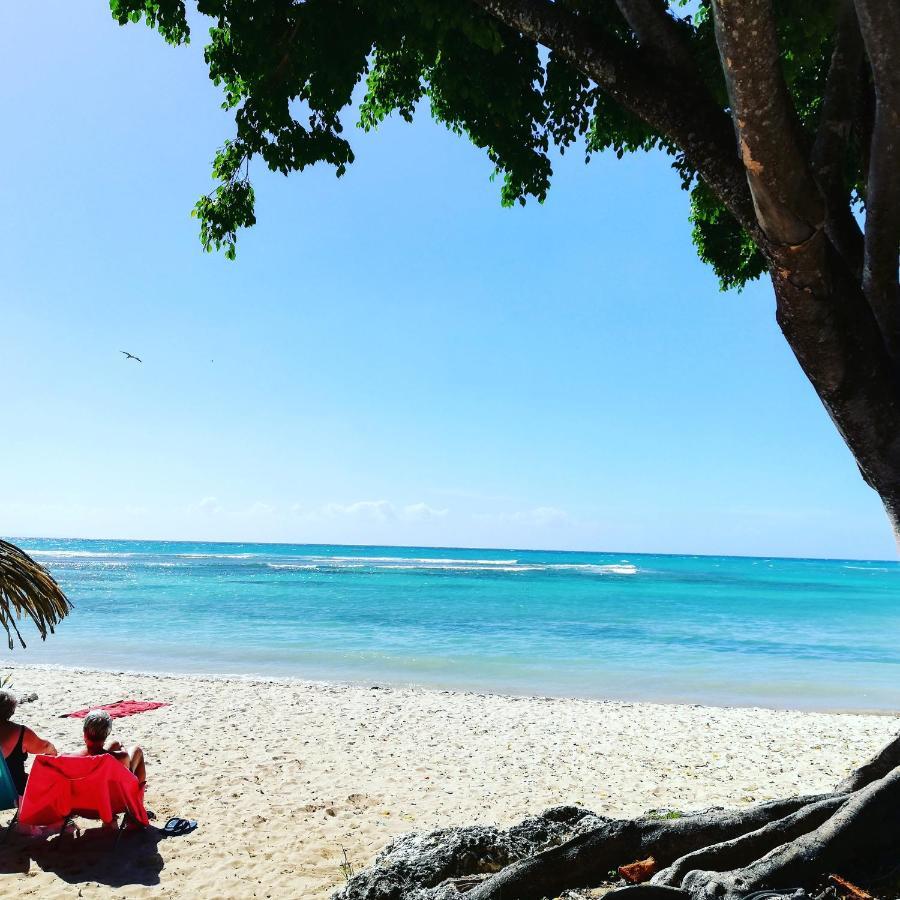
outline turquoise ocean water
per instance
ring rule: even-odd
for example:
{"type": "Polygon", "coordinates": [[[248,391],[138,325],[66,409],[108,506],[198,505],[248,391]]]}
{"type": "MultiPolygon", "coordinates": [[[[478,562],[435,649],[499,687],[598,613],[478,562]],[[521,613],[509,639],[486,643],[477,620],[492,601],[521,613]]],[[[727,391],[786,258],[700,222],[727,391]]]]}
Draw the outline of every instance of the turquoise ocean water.
{"type": "Polygon", "coordinates": [[[31,631],[28,649],[7,655],[15,661],[138,671],[258,675],[387,684],[406,684],[512,693],[834,709],[900,710],[900,567],[899,563],[499,550],[19,539],[18,543],[51,570],[75,604],[75,611],[44,644],[31,631]]]}

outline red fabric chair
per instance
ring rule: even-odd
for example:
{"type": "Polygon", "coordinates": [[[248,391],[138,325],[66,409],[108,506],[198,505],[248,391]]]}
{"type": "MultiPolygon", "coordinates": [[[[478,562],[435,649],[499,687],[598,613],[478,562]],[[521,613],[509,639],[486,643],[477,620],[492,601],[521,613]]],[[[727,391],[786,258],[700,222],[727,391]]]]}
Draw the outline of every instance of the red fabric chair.
{"type": "Polygon", "coordinates": [[[109,754],[93,756],[36,756],[30,772],[20,808],[18,821],[23,825],[40,826],[56,825],[75,816],[102,820],[106,824],[114,823],[117,814],[124,813],[123,826],[128,819],[141,826],[149,826],[149,819],[143,803],[143,789],[134,775],[109,754]]]}

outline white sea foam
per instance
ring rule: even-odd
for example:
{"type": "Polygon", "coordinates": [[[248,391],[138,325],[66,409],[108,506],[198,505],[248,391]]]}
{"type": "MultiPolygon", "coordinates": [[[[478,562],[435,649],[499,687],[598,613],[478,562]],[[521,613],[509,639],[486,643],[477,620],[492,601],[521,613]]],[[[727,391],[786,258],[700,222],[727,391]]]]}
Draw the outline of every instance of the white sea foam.
{"type": "Polygon", "coordinates": [[[601,571],[612,574],[623,575],[633,575],[638,574],[638,567],[629,563],[623,563],[621,564],[614,564],[602,566],[599,567],[601,571]]]}
{"type": "Polygon", "coordinates": [[[548,572],[554,571],[587,574],[606,574],[628,576],[637,574],[639,570],[635,565],[625,562],[613,564],[564,564],[520,563],[515,560],[472,560],[452,558],[357,557],[341,556],[318,556],[314,557],[303,557],[304,562],[281,563],[267,562],[266,566],[273,569],[294,570],[360,569],[367,568],[378,570],[403,571],[429,571],[503,573],[548,572]]]}
{"type": "Polygon", "coordinates": [[[139,555],[134,553],[112,552],[86,551],[64,550],[31,550],[27,553],[32,556],[64,558],[127,558],[139,555]]]}
{"type": "Polygon", "coordinates": [[[519,572],[542,567],[530,567],[515,565],[504,566],[494,565],[488,567],[477,565],[453,564],[428,564],[407,565],[395,564],[384,564],[376,567],[380,569],[415,571],[462,571],[495,572],[519,572]]]}
{"type": "Polygon", "coordinates": [[[208,553],[184,553],[175,555],[179,558],[194,559],[249,559],[257,557],[259,554],[248,553],[230,554],[208,553]]]}
{"type": "MultiPolygon", "coordinates": [[[[452,557],[341,556],[297,556],[282,562],[263,562],[266,567],[277,570],[311,571],[333,569],[374,569],[420,571],[493,572],[502,573],[549,572],[555,571],[576,573],[627,576],[638,574],[638,567],[626,561],[610,564],[520,562],[515,559],[471,559],[452,557]]],[[[96,559],[108,566],[129,564],[113,561],[152,555],[147,553],[76,550],[35,550],[32,555],[54,559],[76,558],[96,559]]],[[[174,558],[186,561],[182,563],[153,561],[142,564],[149,567],[176,567],[190,564],[190,560],[238,560],[259,559],[262,554],[246,553],[176,553],[174,558]]],[[[863,566],[849,566],[845,568],[873,569],[863,566]]]]}
{"type": "Polygon", "coordinates": [[[585,573],[627,575],[633,575],[638,574],[638,567],[630,563],[619,563],[617,564],[549,564],[545,567],[552,570],[571,571],[581,571],[585,573]]]}
{"type": "Polygon", "coordinates": [[[518,564],[516,559],[495,560],[488,559],[442,558],[426,558],[355,556],[329,556],[313,558],[332,561],[347,561],[369,563],[384,563],[407,564],[413,566],[420,564],[456,564],[486,566],[509,566],[518,564]]]}

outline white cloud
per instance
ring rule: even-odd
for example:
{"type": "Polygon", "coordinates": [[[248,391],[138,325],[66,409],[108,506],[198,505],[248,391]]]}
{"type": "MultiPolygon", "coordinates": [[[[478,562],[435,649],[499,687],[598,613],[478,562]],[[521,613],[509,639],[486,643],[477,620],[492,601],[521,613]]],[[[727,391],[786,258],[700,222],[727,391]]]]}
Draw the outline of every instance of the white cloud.
{"type": "Polygon", "coordinates": [[[206,496],[197,503],[188,506],[188,513],[197,512],[210,515],[217,515],[223,510],[218,500],[215,496],[206,496]]]}
{"type": "Polygon", "coordinates": [[[216,496],[207,496],[187,507],[187,513],[193,515],[200,514],[206,516],[215,516],[231,520],[239,520],[245,517],[262,517],[272,515],[277,509],[272,505],[258,500],[247,507],[239,508],[225,508],[220,502],[216,496]]]}
{"type": "Polygon", "coordinates": [[[330,518],[351,518],[382,522],[396,517],[396,510],[392,503],[384,500],[376,501],[360,501],[347,505],[335,503],[330,503],[321,507],[321,515],[330,518]]]}
{"type": "Polygon", "coordinates": [[[568,519],[568,513],[564,510],[553,507],[539,507],[530,511],[527,515],[528,519],[538,525],[542,526],[557,523],[568,519]]]}
{"type": "Polygon", "coordinates": [[[449,509],[435,508],[423,502],[399,506],[387,500],[362,500],[347,504],[332,502],[318,507],[306,509],[300,504],[295,503],[290,508],[292,514],[308,521],[335,520],[345,520],[382,523],[393,521],[410,522],[419,522],[441,518],[448,514],[449,509]]]}
{"type": "Polygon", "coordinates": [[[449,511],[448,509],[437,509],[429,506],[423,502],[404,506],[402,512],[402,517],[408,520],[419,521],[445,517],[449,511]]]}

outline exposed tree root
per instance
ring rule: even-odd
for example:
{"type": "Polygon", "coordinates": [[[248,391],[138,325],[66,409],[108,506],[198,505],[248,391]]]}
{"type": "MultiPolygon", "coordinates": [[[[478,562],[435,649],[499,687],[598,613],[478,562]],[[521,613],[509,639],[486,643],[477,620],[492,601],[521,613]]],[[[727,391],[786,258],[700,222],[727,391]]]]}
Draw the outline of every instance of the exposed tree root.
{"type": "Polygon", "coordinates": [[[742,810],[716,810],[671,820],[661,820],[648,817],[631,820],[617,820],[532,857],[509,866],[466,894],[467,900],[539,900],[558,895],[568,888],[593,886],[605,880],[610,870],[621,864],[652,855],[660,865],[667,866],[688,853],[709,845],[724,842],[761,828],[810,805],[830,798],[819,795],[764,803],[742,810]]]}
{"type": "Polygon", "coordinates": [[[900,735],[898,735],[869,760],[850,774],[835,790],[839,793],[850,793],[861,789],[876,780],[883,778],[900,765],[900,735]]]}
{"type": "Polygon", "coordinates": [[[846,795],[838,795],[808,805],[785,817],[770,823],[761,828],[731,840],[707,846],[683,856],[666,869],[659,872],[652,879],[653,883],[679,887],[687,874],[694,870],[724,871],[748,865],[775,848],[798,838],[816,828],[834,814],[847,799],[846,795]]]}
{"type": "MultiPolygon", "coordinates": [[[[575,818],[583,827],[563,832],[577,836],[497,870],[496,859],[486,857],[483,865],[469,853],[464,875],[488,875],[477,884],[466,878],[465,900],[540,900],[557,897],[566,890],[599,886],[619,866],[652,856],[662,869],[647,883],[612,891],[607,900],[735,900],[765,889],[783,889],[787,895],[797,889],[814,889],[831,872],[871,889],[876,896],[878,880],[900,869],[900,735],[839,785],[835,793],[762,803],[742,810],[716,809],[672,819],[645,817],[629,820],[597,820],[581,809],[575,818]]],[[[430,877],[407,879],[406,886],[389,895],[392,900],[440,900],[461,895],[446,876],[430,877]]],[[[353,881],[341,895],[344,900],[383,900],[388,894],[354,890],[353,881]]]]}
{"type": "Polygon", "coordinates": [[[811,885],[827,870],[855,877],[867,875],[886,861],[900,859],[900,767],[882,779],[874,782],[852,795],[837,812],[814,830],[778,847],[745,867],[726,873],[695,871],[687,874],[680,885],[698,899],[715,898],[730,900],[762,888],[811,885]]]}

